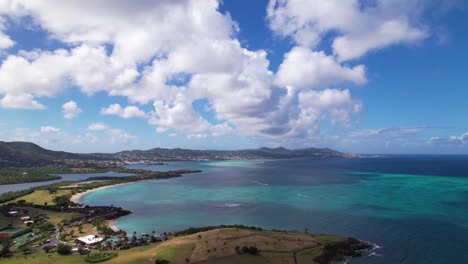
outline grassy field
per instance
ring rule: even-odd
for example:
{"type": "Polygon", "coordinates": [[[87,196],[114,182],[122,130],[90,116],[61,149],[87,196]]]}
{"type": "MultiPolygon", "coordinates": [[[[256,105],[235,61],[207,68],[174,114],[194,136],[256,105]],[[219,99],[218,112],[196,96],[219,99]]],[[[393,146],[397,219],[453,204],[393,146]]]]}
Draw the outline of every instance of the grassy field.
{"type": "Polygon", "coordinates": [[[56,254],[52,254],[49,256],[45,253],[41,251],[27,256],[18,255],[11,258],[1,260],[1,263],[16,264],[46,264],[44,263],[51,264],[80,264],[85,263],[84,256],[75,255],[69,256],[63,256],[56,254]]]}
{"type": "Polygon", "coordinates": [[[69,195],[71,192],[71,190],[58,190],[57,193],[52,194],[47,190],[35,190],[33,193],[20,197],[12,201],[11,201],[7,203],[12,203],[17,202],[20,200],[24,200],[28,203],[38,204],[39,205],[43,205],[46,203],[49,205],[55,205],[54,199],[56,196],[69,195]]]}
{"type": "Polygon", "coordinates": [[[312,258],[321,253],[324,243],[335,241],[341,241],[344,239],[336,236],[322,235],[314,236],[314,235],[290,233],[267,231],[256,231],[232,228],[227,228],[223,229],[218,229],[181,237],[177,237],[156,246],[150,246],[138,248],[123,252],[116,258],[107,263],[154,263],[156,259],[164,260],[168,260],[172,263],[186,263],[186,259],[189,259],[191,263],[200,263],[213,264],[217,263],[226,264],[242,263],[251,264],[269,263],[273,264],[288,263],[294,264],[294,253],[297,252],[299,259],[305,261],[300,263],[311,263],[312,258]],[[246,254],[239,255],[236,251],[236,246],[254,246],[258,248],[260,252],[257,256],[246,254]]]}
{"type": "Polygon", "coordinates": [[[98,233],[97,232],[95,228],[92,224],[83,224],[82,227],[82,233],[79,232],[79,228],[77,226],[69,227],[65,227],[64,230],[65,233],[70,233],[73,229],[75,236],[83,236],[90,235],[98,233]]]}

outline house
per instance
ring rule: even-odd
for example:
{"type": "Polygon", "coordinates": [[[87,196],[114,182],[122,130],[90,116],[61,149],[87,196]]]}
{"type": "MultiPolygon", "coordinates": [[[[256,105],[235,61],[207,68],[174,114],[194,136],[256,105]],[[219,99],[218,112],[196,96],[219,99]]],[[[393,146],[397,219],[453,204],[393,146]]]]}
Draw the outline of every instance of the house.
{"type": "Polygon", "coordinates": [[[17,211],[10,211],[7,213],[11,216],[16,216],[20,213],[17,211]]]}
{"type": "Polygon", "coordinates": [[[77,242],[86,245],[94,245],[99,243],[103,241],[103,238],[100,237],[96,235],[90,235],[86,236],[77,238],[77,242]]]}

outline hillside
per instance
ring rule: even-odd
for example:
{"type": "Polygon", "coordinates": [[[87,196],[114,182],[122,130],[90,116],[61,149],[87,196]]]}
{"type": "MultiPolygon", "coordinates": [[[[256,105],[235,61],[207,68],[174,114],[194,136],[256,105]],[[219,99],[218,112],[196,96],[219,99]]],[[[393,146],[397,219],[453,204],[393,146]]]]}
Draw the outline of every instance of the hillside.
{"type": "Polygon", "coordinates": [[[37,166],[41,166],[53,164],[55,160],[73,159],[88,160],[94,158],[90,155],[70,153],[61,151],[54,151],[45,149],[33,143],[27,142],[6,142],[0,141],[0,167],[8,167],[6,166],[17,167],[21,166],[24,167],[37,166]]]}
{"type": "Polygon", "coordinates": [[[308,148],[291,150],[284,148],[266,148],[239,150],[196,150],[176,148],[172,149],[162,148],[155,148],[147,150],[135,150],[112,153],[79,154],[60,151],[54,151],[45,149],[33,143],[27,142],[4,142],[0,141],[0,167],[23,167],[42,166],[54,164],[69,164],[69,160],[97,163],[101,161],[160,161],[193,160],[228,160],[251,159],[281,159],[311,157],[323,158],[338,157],[354,157],[353,154],[342,153],[338,151],[326,148],[308,148]]]}
{"type": "MultiPolygon", "coordinates": [[[[164,242],[145,246],[137,247],[127,250],[114,251],[119,255],[104,263],[140,263],[145,264],[162,263],[181,264],[194,263],[217,264],[234,264],[247,263],[254,264],[267,263],[274,264],[337,263],[348,259],[352,256],[357,257],[361,255],[360,251],[366,249],[370,246],[353,238],[345,238],[332,235],[314,235],[298,233],[254,230],[238,228],[218,228],[211,230],[172,238],[164,242]]],[[[34,264],[53,263],[84,263],[85,257],[76,254],[68,256],[38,252],[31,255],[27,261],[34,264]]],[[[23,258],[10,258],[2,261],[8,264],[25,263],[23,258]]]]}
{"type": "Polygon", "coordinates": [[[175,149],[157,148],[144,151],[140,150],[126,151],[118,152],[113,156],[120,159],[137,160],[214,160],[259,159],[285,159],[292,158],[315,157],[321,158],[340,157],[352,157],[353,155],[326,148],[310,148],[291,150],[284,148],[266,148],[239,150],[196,150],[176,148],[175,149]]]}

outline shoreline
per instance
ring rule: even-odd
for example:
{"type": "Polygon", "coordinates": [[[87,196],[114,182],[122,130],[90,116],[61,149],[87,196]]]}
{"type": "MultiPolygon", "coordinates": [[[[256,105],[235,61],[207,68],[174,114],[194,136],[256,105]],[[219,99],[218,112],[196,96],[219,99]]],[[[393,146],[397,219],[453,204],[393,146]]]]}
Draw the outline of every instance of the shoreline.
{"type": "Polygon", "coordinates": [[[126,185],[134,183],[137,183],[135,182],[126,182],[124,183],[120,183],[104,186],[91,189],[87,190],[83,192],[77,193],[73,195],[70,197],[70,201],[74,202],[75,203],[80,204],[80,201],[79,201],[83,196],[93,192],[97,191],[114,187],[126,185]]]}
{"type": "MultiPolygon", "coordinates": [[[[185,175],[183,174],[192,173],[196,173],[203,172],[199,170],[193,171],[187,170],[183,170],[181,171],[176,171],[179,172],[179,173],[171,177],[157,178],[151,178],[140,180],[131,181],[118,183],[95,188],[87,190],[83,192],[77,193],[73,195],[69,198],[69,202],[70,201],[77,204],[84,205],[83,203],[80,203],[80,199],[84,196],[97,191],[110,188],[127,185],[145,181],[155,180],[168,179],[166,178],[179,177],[185,175]]],[[[117,233],[121,229],[117,227],[117,222],[118,218],[110,220],[109,220],[105,222],[107,226],[117,233]]],[[[174,171],[168,171],[170,172],[166,172],[166,173],[170,173],[174,171]]],[[[133,176],[131,177],[135,177],[137,176],[133,176]]]]}
{"type": "Polygon", "coordinates": [[[120,230],[117,225],[117,219],[112,219],[114,220],[108,220],[106,221],[106,225],[110,228],[115,232],[119,232],[120,230]]]}

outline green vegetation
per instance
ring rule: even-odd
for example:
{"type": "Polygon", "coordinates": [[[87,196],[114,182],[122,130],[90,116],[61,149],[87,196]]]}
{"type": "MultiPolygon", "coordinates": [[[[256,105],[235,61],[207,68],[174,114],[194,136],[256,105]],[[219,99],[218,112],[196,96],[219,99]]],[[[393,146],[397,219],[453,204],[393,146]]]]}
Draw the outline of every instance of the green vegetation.
{"type": "Polygon", "coordinates": [[[133,173],[137,174],[146,172],[147,171],[136,169],[129,169],[121,167],[100,168],[96,167],[74,168],[70,167],[48,166],[42,166],[44,167],[24,168],[0,168],[0,184],[12,184],[32,182],[50,181],[51,180],[61,179],[61,176],[56,174],[72,174],[95,173],[103,173],[111,171],[118,173],[133,173]]]}
{"type": "Polygon", "coordinates": [[[13,244],[13,240],[9,237],[2,237],[1,239],[0,237],[0,241],[2,248],[0,252],[0,257],[7,257],[11,255],[11,253],[10,249],[13,244]]]}
{"type": "Polygon", "coordinates": [[[170,260],[176,255],[177,251],[177,249],[175,248],[165,248],[161,250],[156,254],[156,258],[160,260],[170,260]]]}
{"type": "Polygon", "coordinates": [[[0,169],[0,184],[11,184],[31,182],[37,182],[61,179],[61,177],[57,175],[51,175],[48,171],[48,167],[44,167],[40,168],[36,168],[32,169],[28,168],[4,168],[0,169]]]}
{"type": "Polygon", "coordinates": [[[61,243],[57,245],[57,253],[61,255],[70,255],[72,251],[71,252],[72,248],[70,245],[69,245],[61,243]]]}
{"type": "Polygon", "coordinates": [[[252,226],[238,225],[222,225],[218,226],[214,226],[202,227],[195,228],[193,227],[180,231],[174,233],[175,236],[187,235],[196,234],[194,233],[204,232],[217,229],[224,228],[236,228],[262,231],[263,229],[259,227],[252,226]]]}
{"type": "Polygon", "coordinates": [[[16,199],[16,198],[24,196],[32,193],[35,190],[29,189],[27,190],[17,191],[13,192],[9,192],[1,194],[0,195],[0,203],[3,203],[11,201],[16,199]]]}
{"type": "Polygon", "coordinates": [[[318,263],[323,264],[341,261],[345,261],[345,257],[353,256],[357,257],[361,256],[360,250],[366,249],[370,246],[354,238],[349,238],[346,240],[328,244],[324,246],[322,253],[314,258],[314,261],[318,263]]]}
{"type": "Polygon", "coordinates": [[[18,202],[19,200],[23,200],[27,203],[29,203],[41,205],[55,205],[56,203],[56,197],[71,195],[71,191],[69,190],[59,190],[56,192],[51,192],[47,190],[29,190],[32,192],[14,200],[10,201],[12,202],[18,202]]]}
{"type": "Polygon", "coordinates": [[[92,253],[88,255],[85,257],[85,261],[89,263],[97,263],[107,261],[118,256],[118,254],[114,252],[99,252],[97,253],[92,253]]]}

